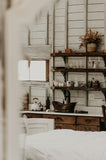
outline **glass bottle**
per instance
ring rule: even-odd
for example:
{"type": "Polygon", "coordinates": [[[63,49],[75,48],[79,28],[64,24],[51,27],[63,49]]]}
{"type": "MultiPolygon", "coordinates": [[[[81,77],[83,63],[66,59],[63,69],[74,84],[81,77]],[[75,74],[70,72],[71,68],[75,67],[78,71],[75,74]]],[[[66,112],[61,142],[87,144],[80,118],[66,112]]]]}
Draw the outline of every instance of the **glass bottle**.
{"type": "Polygon", "coordinates": [[[49,96],[47,96],[46,103],[46,109],[50,109],[50,101],[49,96]]]}
{"type": "Polygon", "coordinates": [[[88,64],[88,68],[92,68],[92,63],[90,59],[89,58],[88,64]]]}

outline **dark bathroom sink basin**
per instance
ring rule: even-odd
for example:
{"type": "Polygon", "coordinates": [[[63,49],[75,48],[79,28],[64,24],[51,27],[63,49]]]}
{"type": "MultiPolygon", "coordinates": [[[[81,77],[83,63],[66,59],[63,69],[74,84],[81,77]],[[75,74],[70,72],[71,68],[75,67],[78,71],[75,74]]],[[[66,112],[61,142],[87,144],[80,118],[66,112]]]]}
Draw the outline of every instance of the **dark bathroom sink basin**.
{"type": "Polygon", "coordinates": [[[77,103],[75,102],[70,103],[66,104],[61,104],[63,103],[56,101],[51,102],[53,103],[54,108],[55,112],[59,112],[70,113],[74,113],[74,110],[77,103]]]}

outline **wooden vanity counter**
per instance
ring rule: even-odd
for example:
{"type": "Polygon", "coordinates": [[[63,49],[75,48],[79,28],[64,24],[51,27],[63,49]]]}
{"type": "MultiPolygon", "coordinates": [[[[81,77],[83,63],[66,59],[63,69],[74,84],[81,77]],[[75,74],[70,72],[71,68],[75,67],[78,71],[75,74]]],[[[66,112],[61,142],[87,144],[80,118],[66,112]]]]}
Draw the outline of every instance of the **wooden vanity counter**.
{"type": "Polygon", "coordinates": [[[43,118],[54,119],[55,125],[55,129],[72,129],[82,131],[99,131],[103,129],[101,127],[103,122],[103,117],[102,115],[88,114],[83,114],[69,113],[65,113],[49,112],[45,112],[29,111],[22,111],[21,113],[22,115],[26,115],[29,118],[43,118]]]}

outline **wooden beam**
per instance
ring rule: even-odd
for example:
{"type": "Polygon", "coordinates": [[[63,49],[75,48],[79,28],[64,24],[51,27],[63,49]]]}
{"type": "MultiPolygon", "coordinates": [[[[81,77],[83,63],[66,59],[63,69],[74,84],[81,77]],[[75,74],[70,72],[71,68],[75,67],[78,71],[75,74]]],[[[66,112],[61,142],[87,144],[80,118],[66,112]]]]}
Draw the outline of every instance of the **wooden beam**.
{"type": "Polygon", "coordinates": [[[52,68],[51,71],[54,72],[99,72],[106,73],[106,69],[93,69],[79,68],[72,68],[58,67],[54,67],[56,68],[52,68]]]}
{"type": "Polygon", "coordinates": [[[94,56],[106,57],[106,53],[102,52],[93,52],[89,53],[89,54],[85,52],[84,53],[78,52],[73,53],[75,52],[71,53],[53,53],[52,52],[51,57],[96,57],[94,56]]]}

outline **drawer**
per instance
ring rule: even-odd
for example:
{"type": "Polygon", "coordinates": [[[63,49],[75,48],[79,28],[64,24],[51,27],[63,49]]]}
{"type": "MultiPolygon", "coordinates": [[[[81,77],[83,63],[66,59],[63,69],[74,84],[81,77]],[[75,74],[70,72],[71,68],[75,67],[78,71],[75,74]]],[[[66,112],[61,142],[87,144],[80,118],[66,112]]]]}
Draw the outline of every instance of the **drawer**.
{"type": "Polygon", "coordinates": [[[56,122],[55,127],[55,129],[70,129],[75,130],[76,128],[76,126],[75,125],[65,124],[57,124],[56,122]]]}
{"type": "Polygon", "coordinates": [[[100,127],[96,126],[90,126],[82,125],[78,125],[76,129],[80,131],[100,131],[100,127]]]}
{"type": "Polygon", "coordinates": [[[97,126],[98,125],[99,127],[100,123],[100,119],[99,118],[89,117],[77,117],[77,124],[87,125],[91,125],[92,127],[92,125],[97,126]]]}
{"type": "Polygon", "coordinates": [[[54,119],[56,124],[58,123],[62,123],[61,124],[63,123],[64,124],[75,124],[75,117],[66,116],[54,115],[43,115],[43,118],[47,118],[54,119]]]}
{"type": "Polygon", "coordinates": [[[24,114],[28,117],[26,118],[43,118],[43,115],[38,114],[34,114],[28,113],[30,114],[24,114]]]}

